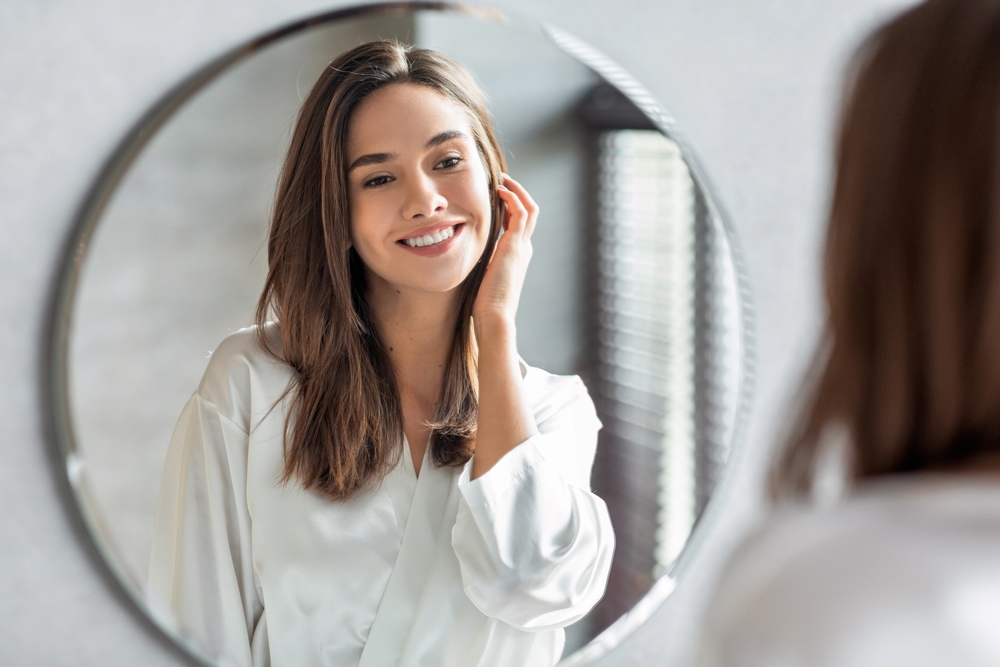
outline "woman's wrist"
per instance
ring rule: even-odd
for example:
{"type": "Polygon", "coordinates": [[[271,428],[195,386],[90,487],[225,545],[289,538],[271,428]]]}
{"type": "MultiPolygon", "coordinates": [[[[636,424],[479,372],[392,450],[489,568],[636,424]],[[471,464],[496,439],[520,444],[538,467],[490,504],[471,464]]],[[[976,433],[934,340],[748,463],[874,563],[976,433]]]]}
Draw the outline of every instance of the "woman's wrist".
{"type": "Polygon", "coordinates": [[[483,315],[473,315],[473,324],[478,344],[482,347],[486,342],[491,346],[511,344],[516,340],[516,326],[513,318],[499,313],[491,313],[483,315]]]}
{"type": "Polygon", "coordinates": [[[537,431],[530,406],[525,396],[516,347],[516,334],[513,317],[493,316],[475,317],[474,323],[478,346],[479,396],[478,429],[476,439],[476,449],[472,464],[471,479],[476,479],[491,469],[504,455],[537,431]]]}

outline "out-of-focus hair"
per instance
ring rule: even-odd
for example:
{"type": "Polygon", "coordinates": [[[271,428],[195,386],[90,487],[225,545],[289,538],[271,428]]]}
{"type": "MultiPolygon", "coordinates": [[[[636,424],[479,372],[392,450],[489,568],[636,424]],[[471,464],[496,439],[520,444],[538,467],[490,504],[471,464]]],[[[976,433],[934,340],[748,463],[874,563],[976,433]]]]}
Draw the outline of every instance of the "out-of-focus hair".
{"type": "Polygon", "coordinates": [[[807,381],[807,398],[792,436],[772,469],[772,492],[775,497],[803,493],[811,486],[824,429],[836,423],[848,434],[848,457],[854,479],[971,464],[978,456],[1000,452],[1000,174],[997,161],[1000,120],[1000,3],[996,0],[929,0],[886,24],[861,45],[849,70],[836,154],[836,173],[824,257],[824,281],[827,316],[825,330],[807,381]]]}
{"type": "Polygon", "coordinates": [[[300,109],[277,189],[268,242],[268,276],[256,312],[259,345],[298,371],[289,395],[290,403],[285,431],[283,481],[294,479],[330,498],[344,500],[376,484],[396,465],[402,452],[402,416],[395,374],[368,307],[363,264],[351,245],[346,146],[351,118],[360,103],[381,87],[396,84],[425,85],[464,107],[469,115],[473,138],[485,164],[493,206],[489,241],[479,262],[460,286],[460,307],[444,377],[440,407],[434,420],[431,450],[435,464],[455,466],[465,463],[472,455],[478,413],[476,351],[471,325],[472,307],[503,220],[503,204],[495,192],[506,166],[480,90],[466,69],[437,52],[409,47],[390,41],[376,41],[358,46],[333,60],[319,78],[300,109]],[[276,318],[280,333],[280,350],[268,337],[263,324],[276,318]]]}

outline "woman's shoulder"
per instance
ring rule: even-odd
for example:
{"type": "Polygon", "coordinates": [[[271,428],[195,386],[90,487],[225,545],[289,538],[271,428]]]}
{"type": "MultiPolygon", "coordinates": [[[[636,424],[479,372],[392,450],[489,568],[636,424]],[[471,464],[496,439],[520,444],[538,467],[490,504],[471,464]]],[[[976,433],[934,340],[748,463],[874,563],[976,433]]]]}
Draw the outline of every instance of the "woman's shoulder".
{"type": "MultiPolygon", "coordinates": [[[[858,623],[865,618],[870,630],[879,623],[897,623],[897,628],[949,642],[952,630],[942,615],[946,610],[931,600],[944,600],[967,588],[1000,579],[1000,480],[962,476],[913,475],[866,484],[840,502],[826,508],[793,503],[780,507],[736,550],[721,578],[704,625],[706,635],[703,647],[738,646],[751,641],[765,651],[812,651],[819,645],[799,645],[806,637],[854,647],[861,639],[858,623]]],[[[822,656],[814,655],[812,664],[820,664],[822,656]]]]}
{"type": "Polygon", "coordinates": [[[549,372],[539,367],[530,366],[523,359],[519,360],[529,400],[532,405],[536,421],[540,422],[557,413],[565,414],[570,413],[577,419],[592,419],[599,424],[593,401],[583,380],[577,375],[560,375],[549,372]]]}
{"type": "Polygon", "coordinates": [[[780,505],[747,542],[748,553],[770,558],[768,545],[778,543],[787,558],[808,556],[818,549],[824,552],[841,543],[867,545],[882,549],[881,542],[897,542],[902,539],[921,539],[943,530],[957,538],[956,526],[973,525],[980,527],[992,526],[996,547],[1000,550],[1000,475],[914,474],[889,476],[863,483],[839,501],[826,505],[791,502],[780,505]]]}
{"type": "Polygon", "coordinates": [[[216,405],[221,413],[239,424],[248,422],[253,394],[273,395],[275,400],[284,391],[294,374],[290,366],[280,359],[280,334],[276,323],[267,323],[262,327],[255,325],[241,329],[224,338],[212,353],[197,392],[200,397],[216,405]]]}

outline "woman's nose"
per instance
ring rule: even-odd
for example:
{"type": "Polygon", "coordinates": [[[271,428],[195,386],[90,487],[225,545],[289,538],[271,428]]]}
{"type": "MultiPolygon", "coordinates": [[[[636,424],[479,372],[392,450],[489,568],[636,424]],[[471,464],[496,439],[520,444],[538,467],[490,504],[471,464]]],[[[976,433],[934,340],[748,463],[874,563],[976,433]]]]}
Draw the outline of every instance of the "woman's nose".
{"type": "Polygon", "coordinates": [[[410,180],[410,184],[406,191],[406,200],[404,206],[404,216],[408,219],[417,219],[421,217],[431,217],[436,213],[444,211],[447,206],[447,201],[438,190],[433,180],[424,174],[410,180]]]}

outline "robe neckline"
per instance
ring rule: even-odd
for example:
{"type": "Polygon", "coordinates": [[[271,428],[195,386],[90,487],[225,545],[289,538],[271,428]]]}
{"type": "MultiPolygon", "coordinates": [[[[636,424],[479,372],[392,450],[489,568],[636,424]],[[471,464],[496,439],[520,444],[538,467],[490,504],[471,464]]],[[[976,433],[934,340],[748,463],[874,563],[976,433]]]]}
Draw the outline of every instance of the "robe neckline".
{"type": "Polygon", "coordinates": [[[425,449],[420,475],[416,476],[408,444],[404,438],[404,460],[398,468],[402,473],[400,481],[404,482],[393,495],[393,503],[405,504],[406,482],[412,484],[412,499],[407,508],[397,507],[397,517],[404,516],[403,532],[399,550],[367,637],[358,667],[379,667],[398,664],[408,638],[441,540],[449,540],[450,532],[444,521],[449,500],[455,487],[454,480],[456,469],[446,466],[435,466],[430,463],[429,446],[425,449]]]}

